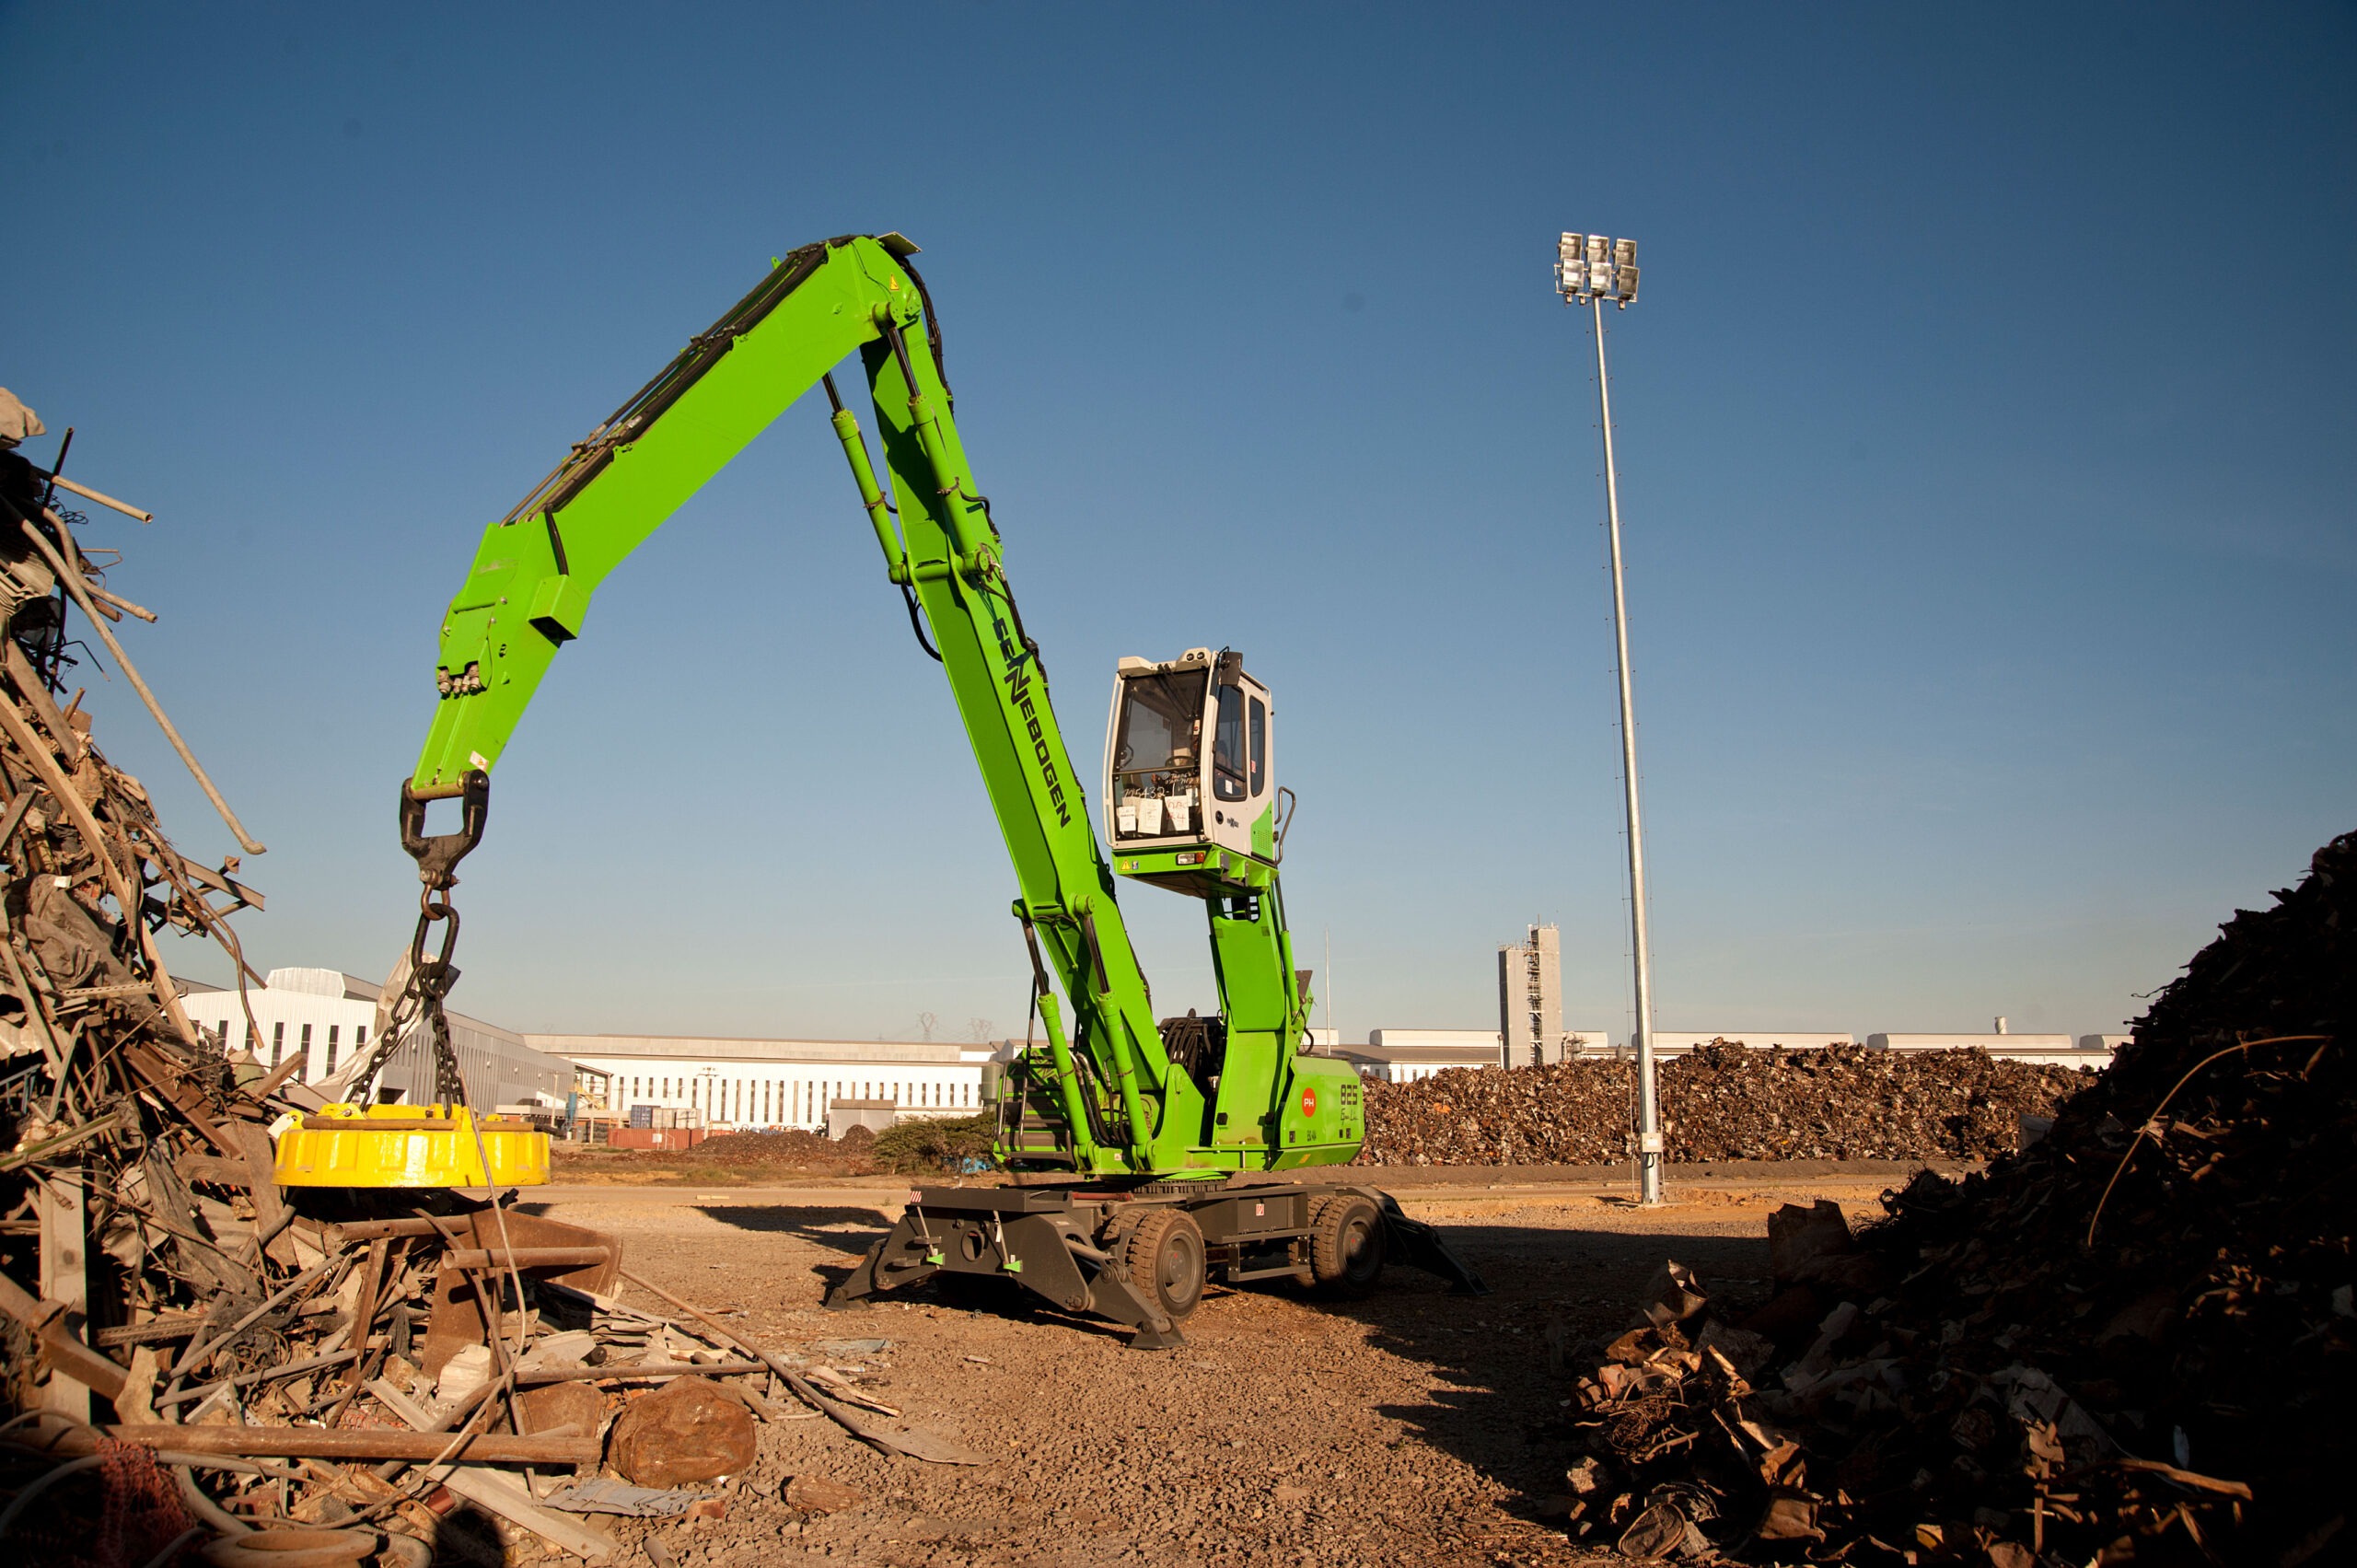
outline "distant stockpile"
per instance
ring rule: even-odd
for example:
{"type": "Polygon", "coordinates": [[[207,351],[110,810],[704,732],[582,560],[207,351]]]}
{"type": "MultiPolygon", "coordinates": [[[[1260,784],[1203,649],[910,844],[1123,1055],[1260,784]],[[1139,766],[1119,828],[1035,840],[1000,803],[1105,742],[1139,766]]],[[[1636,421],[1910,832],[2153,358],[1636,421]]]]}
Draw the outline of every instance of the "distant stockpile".
{"type": "MultiPolygon", "coordinates": [[[[2093,1080],[2089,1071],[1995,1060],[1980,1050],[1900,1053],[1848,1046],[1804,1050],[1754,1050],[1722,1040],[1665,1062],[1659,1071],[1662,1113],[1670,1160],[1987,1158],[2015,1147],[2022,1116],[2051,1117],[2059,1102],[2093,1080]]],[[[1386,1165],[1589,1164],[1621,1160],[1631,1150],[1634,1068],[1626,1062],[1583,1061],[1509,1071],[1458,1069],[1410,1084],[1367,1086],[1367,1132],[1358,1163],[1386,1165]]]]}

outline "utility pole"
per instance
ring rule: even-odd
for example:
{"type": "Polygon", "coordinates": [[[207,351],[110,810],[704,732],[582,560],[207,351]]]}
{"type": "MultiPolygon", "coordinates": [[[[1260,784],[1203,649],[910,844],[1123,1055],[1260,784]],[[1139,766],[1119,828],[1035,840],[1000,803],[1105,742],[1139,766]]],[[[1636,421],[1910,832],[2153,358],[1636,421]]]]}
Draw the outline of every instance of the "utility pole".
{"type": "Polygon", "coordinates": [[[1633,239],[1566,233],[1561,238],[1554,284],[1567,304],[1588,307],[1595,334],[1608,510],[1608,529],[1614,616],[1631,892],[1631,917],[1634,990],[1633,1041],[1638,1067],[1638,1147],[1641,1202],[1654,1206],[1663,1202],[1664,1141],[1660,1130],[1655,1051],[1647,907],[1623,566],[1602,308],[1608,299],[1623,310],[1636,299],[1639,277],[1633,239]]]}

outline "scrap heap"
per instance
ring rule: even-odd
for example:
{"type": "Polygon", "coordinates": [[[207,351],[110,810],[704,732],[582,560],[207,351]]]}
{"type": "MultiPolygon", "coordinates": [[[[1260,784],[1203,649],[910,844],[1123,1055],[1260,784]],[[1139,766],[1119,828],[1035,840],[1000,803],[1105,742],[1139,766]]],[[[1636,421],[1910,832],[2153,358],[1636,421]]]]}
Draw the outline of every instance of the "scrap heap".
{"type": "MultiPolygon", "coordinates": [[[[1748,1050],[1742,1043],[1719,1040],[1663,1063],[1659,1075],[1663,1123],[1672,1161],[1792,1158],[1968,1159],[1990,1157],[2015,1147],[2021,1117],[2049,1117],[2059,1102],[2088,1082],[2088,1071],[1995,1060],[1979,1050],[1898,1053],[1857,1047],[1748,1050]]],[[[1363,1164],[1585,1164],[1620,1160],[1632,1150],[1633,1064],[1619,1061],[1575,1061],[1508,1072],[1457,1068],[1414,1083],[1368,1085],[1363,1164]]]]}
{"type": "Polygon", "coordinates": [[[1685,1271],[1666,1267],[1638,1325],[1596,1355],[1574,1392],[1588,1458],[1572,1471],[1573,1533],[1635,1555],[1988,1562],[2267,1562],[2284,1568],[2346,1556],[2357,1335],[2351,1292],[2357,1138],[2357,834],[2320,850],[2306,878],[2267,912],[2239,912],[2154,1004],[2112,1070],[2065,1105],[2048,1137],[1960,1183],[1925,1173],[1885,1200],[1889,1217],[1853,1238],[1834,1205],[1783,1210],[1770,1224],[1778,1295],[1742,1321],[1724,1322],[1685,1271]]]}
{"type": "Polygon", "coordinates": [[[78,643],[65,617],[77,609],[250,853],[259,853],[187,750],[110,629],[119,616],[154,617],[105,587],[65,495],[146,519],[146,514],[29,462],[13,448],[43,430],[29,410],[0,389],[0,852],[6,867],[6,935],[0,945],[0,1562],[160,1566],[212,1535],[237,1536],[288,1562],[290,1524],[347,1527],[339,1560],[423,1565],[438,1551],[496,1564],[517,1529],[591,1561],[616,1546],[584,1513],[674,1516],[698,1501],[677,1485],[741,1473],[752,1456],[753,1418],[787,1419],[772,1399],[792,1398],[880,1447],[945,1463],[975,1462],[953,1443],[900,1423],[823,1361],[759,1350],[683,1302],[676,1318],[623,1305],[621,1249],[607,1236],[447,1193],[288,1189],[274,1184],[273,1134],[319,1109],[322,1098],[297,1079],[300,1051],[272,1071],[190,1022],[157,941],[167,926],[218,941],[242,983],[250,975],[225,915],[262,900],[237,880],[237,861],[209,869],[171,847],[140,784],[99,752],[79,692],[64,697],[78,643]]]}

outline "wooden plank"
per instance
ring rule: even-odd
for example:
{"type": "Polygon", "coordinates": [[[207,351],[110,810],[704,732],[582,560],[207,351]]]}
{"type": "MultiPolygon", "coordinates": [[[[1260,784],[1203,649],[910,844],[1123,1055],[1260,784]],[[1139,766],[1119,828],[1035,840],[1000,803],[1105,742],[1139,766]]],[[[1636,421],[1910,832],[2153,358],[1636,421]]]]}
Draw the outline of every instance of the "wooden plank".
{"type": "MultiPolygon", "coordinates": [[[[87,1218],[83,1170],[79,1166],[60,1164],[40,1174],[36,1189],[36,1207],[41,1225],[39,1257],[39,1284],[44,1307],[52,1302],[78,1317],[87,1306],[87,1218]]],[[[41,1395],[42,1407],[82,1422],[90,1419],[90,1385],[72,1369],[79,1361],[52,1357],[52,1370],[41,1395]]],[[[113,1382],[121,1387],[119,1368],[113,1382]]]]}
{"type": "Polygon", "coordinates": [[[615,1544],[610,1538],[562,1513],[538,1505],[520,1484],[498,1473],[472,1467],[452,1467],[443,1480],[444,1486],[455,1494],[541,1537],[586,1561],[601,1562],[613,1552],[615,1544]]]}
{"type": "Polygon", "coordinates": [[[406,1462],[435,1461],[456,1443],[447,1463],[504,1463],[554,1466],[598,1463],[602,1446],[597,1436],[562,1435],[520,1436],[476,1433],[459,1440],[447,1434],[365,1429],[334,1431],[307,1427],[172,1425],[160,1424],[114,1425],[103,1430],[119,1440],[180,1451],[250,1458],[308,1458],[340,1459],[395,1459],[406,1462]]]}

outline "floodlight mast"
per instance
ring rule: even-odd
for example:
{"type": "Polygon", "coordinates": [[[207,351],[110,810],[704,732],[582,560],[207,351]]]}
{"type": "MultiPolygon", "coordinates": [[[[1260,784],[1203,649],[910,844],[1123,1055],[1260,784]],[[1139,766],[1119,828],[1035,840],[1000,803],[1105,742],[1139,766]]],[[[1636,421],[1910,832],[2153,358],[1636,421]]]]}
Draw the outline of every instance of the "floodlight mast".
{"type": "Polygon", "coordinates": [[[1566,232],[1561,238],[1554,283],[1566,304],[1588,307],[1595,333],[1608,508],[1608,528],[1614,614],[1630,876],[1634,996],[1633,1042],[1638,1068],[1638,1144],[1641,1202],[1653,1206],[1663,1202],[1664,1140],[1660,1128],[1654,1035],[1647,907],[1623,568],[1611,418],[1601,308],[1608,299],[1621,310],[1636,299],[1639,279],[1634,240],[1566,232]]]}

